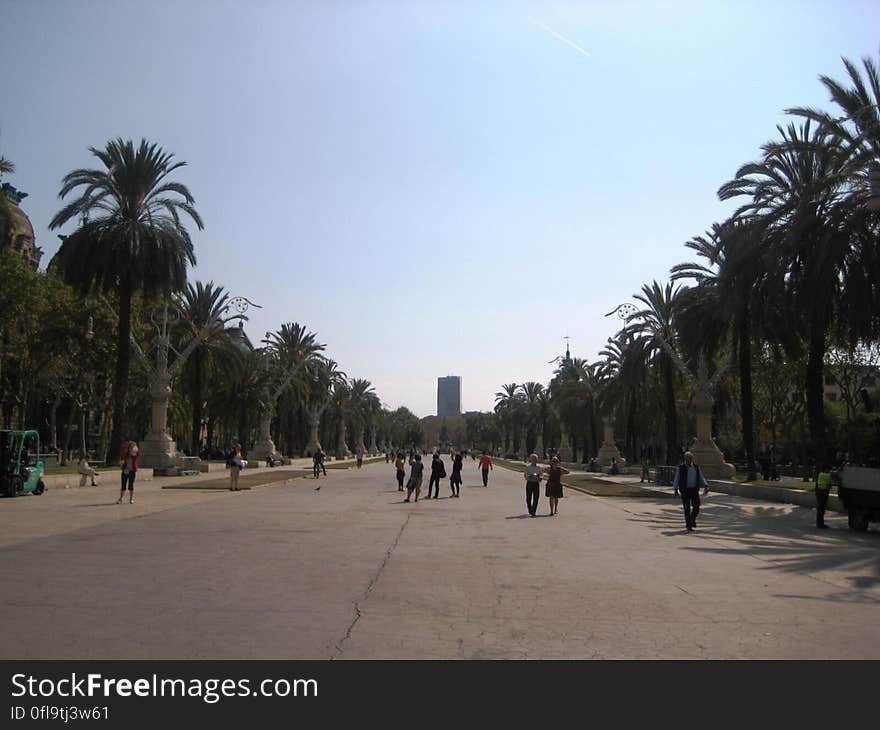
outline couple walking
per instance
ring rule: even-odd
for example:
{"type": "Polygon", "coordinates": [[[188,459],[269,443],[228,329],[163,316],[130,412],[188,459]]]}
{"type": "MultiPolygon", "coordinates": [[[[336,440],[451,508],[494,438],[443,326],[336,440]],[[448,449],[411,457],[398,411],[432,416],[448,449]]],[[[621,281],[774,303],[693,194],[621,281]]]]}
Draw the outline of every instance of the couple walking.
{"type": "Polygon", "coordinates": [[[544,494],[549,498],[551,516],[558,513],[558,499],[563,496],[562,476],[571,473],[561,465],[558,458],[554,456],[551,460],[550,467],[540,467],[537,462],[538,458],[536,454],[531,454],[524,474],[526,482],[526,500],[529,513],[531,517],[536,517],[537,508],[539,499],[539,486],[543,475],[547,474],[547,481],[544,494]]]}

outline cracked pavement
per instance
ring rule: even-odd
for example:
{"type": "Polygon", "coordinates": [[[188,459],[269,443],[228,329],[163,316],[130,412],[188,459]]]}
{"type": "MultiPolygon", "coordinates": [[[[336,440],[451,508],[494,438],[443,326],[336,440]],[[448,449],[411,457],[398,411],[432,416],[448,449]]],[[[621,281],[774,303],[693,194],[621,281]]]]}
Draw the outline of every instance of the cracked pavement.
{"type": "Polygon", "coordinates": [[[67,491],[0,501],[0,609],[7,618],[0,627],[0,659],[243,659],[783,658],[880,658],[876,618],[880,600],[880,534],[875,525],[863,536],[848,530],[844,516],[830,515],[831,530],[816,532],[812,510],[715,494],[704,498],[697,532],[686,533],[678,500],[599,498],[567,489],[557,517],[550,517],[542,493],[538,519],[527,518],[521,474],[496,467],[485,490],[475,465],[467,463],[460,499],[450,499],[446,480],[441,499],[405,504],[395,485],[393,464],[330,472],[317,492],[312,478],[235,493],[199,493],[140,486],[135,505],[115,505],[116,490],[67,491]]]}

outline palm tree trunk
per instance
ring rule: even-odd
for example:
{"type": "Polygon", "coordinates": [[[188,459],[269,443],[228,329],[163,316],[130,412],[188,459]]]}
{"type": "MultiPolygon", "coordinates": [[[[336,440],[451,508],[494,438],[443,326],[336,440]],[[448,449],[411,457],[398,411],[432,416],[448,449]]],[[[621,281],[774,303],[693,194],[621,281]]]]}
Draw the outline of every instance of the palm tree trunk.
{"type": "Polygon", "coordinates": [[[673,375],[673,363],[669,355],[664,352],[662,356],[663,372],[666,400],[666,463],[670,465],[678,463],[680,447],[677,436],[677,419],[673,375]]]}
{"type": "Polygon", "coordinates": [[[114,381],[114,404],[112,429],[105,459],[105,465],[115,465],[119,462],[120,450],[123,438],[123,430],[125,426],[125,418],[128,378],[131,356],[130,334],[131,330],[131,317],[132,285],[127,276],[121,283],[119,289],[120,300],[118,337],[117,342],[117,358],[114,381]]]}
{"type": "Polygon", "coordinates": [[[199,456],[200,452],[199,445],[199,441],[201,433],[201,427],[203,412],[203,406],[204,396],[203,392],[202,355],[197,349],[193,354],[193,393],[191,432],[191,448],[194,456],[199,456]]]}
{"type": "Polygon", "coordinates": [[[746,460],[747,480],[755,480],[757,477],[755,457],[754,427],[753,416],[753,398],[751,374],[751,352],[749,314],[747,309],[741,315],[738,330],[740,390],[741,399],[742,437],[746,460]]]}
{"type": "Polygon", "coordinates": [[[826,448],[823,394],[823,367],[825,352],[825,330],[820,321],[818,316],[814,315],[811,319],[808,359],[806,375],[806,390],[807,408],[812,456],[818,467],[826,458],[826,448]]]}

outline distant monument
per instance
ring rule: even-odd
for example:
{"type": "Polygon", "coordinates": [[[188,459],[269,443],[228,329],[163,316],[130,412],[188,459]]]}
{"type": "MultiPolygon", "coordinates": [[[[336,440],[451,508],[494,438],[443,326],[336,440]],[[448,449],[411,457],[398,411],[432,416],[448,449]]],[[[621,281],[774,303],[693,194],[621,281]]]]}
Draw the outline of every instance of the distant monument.
{"type": "Polygon", "coordinates": [[[461,378],[457,376],[438,377],[437,398],[437,415],[442,417],[461,416],[461,378]]]}

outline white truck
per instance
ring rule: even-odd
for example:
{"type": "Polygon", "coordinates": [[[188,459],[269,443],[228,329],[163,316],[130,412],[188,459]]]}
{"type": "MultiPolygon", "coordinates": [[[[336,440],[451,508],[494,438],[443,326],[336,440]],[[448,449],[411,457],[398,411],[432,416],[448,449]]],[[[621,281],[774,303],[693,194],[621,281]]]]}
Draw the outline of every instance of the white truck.
{"type": "Polygon", "coordinates": [[[870,522],[880,521],[880,468],[871,468],[847,466],[839,472],[840,482],[838,489],[838,495],[848,513],[849,527],[859,532],[865,532],[870,522]]]}

